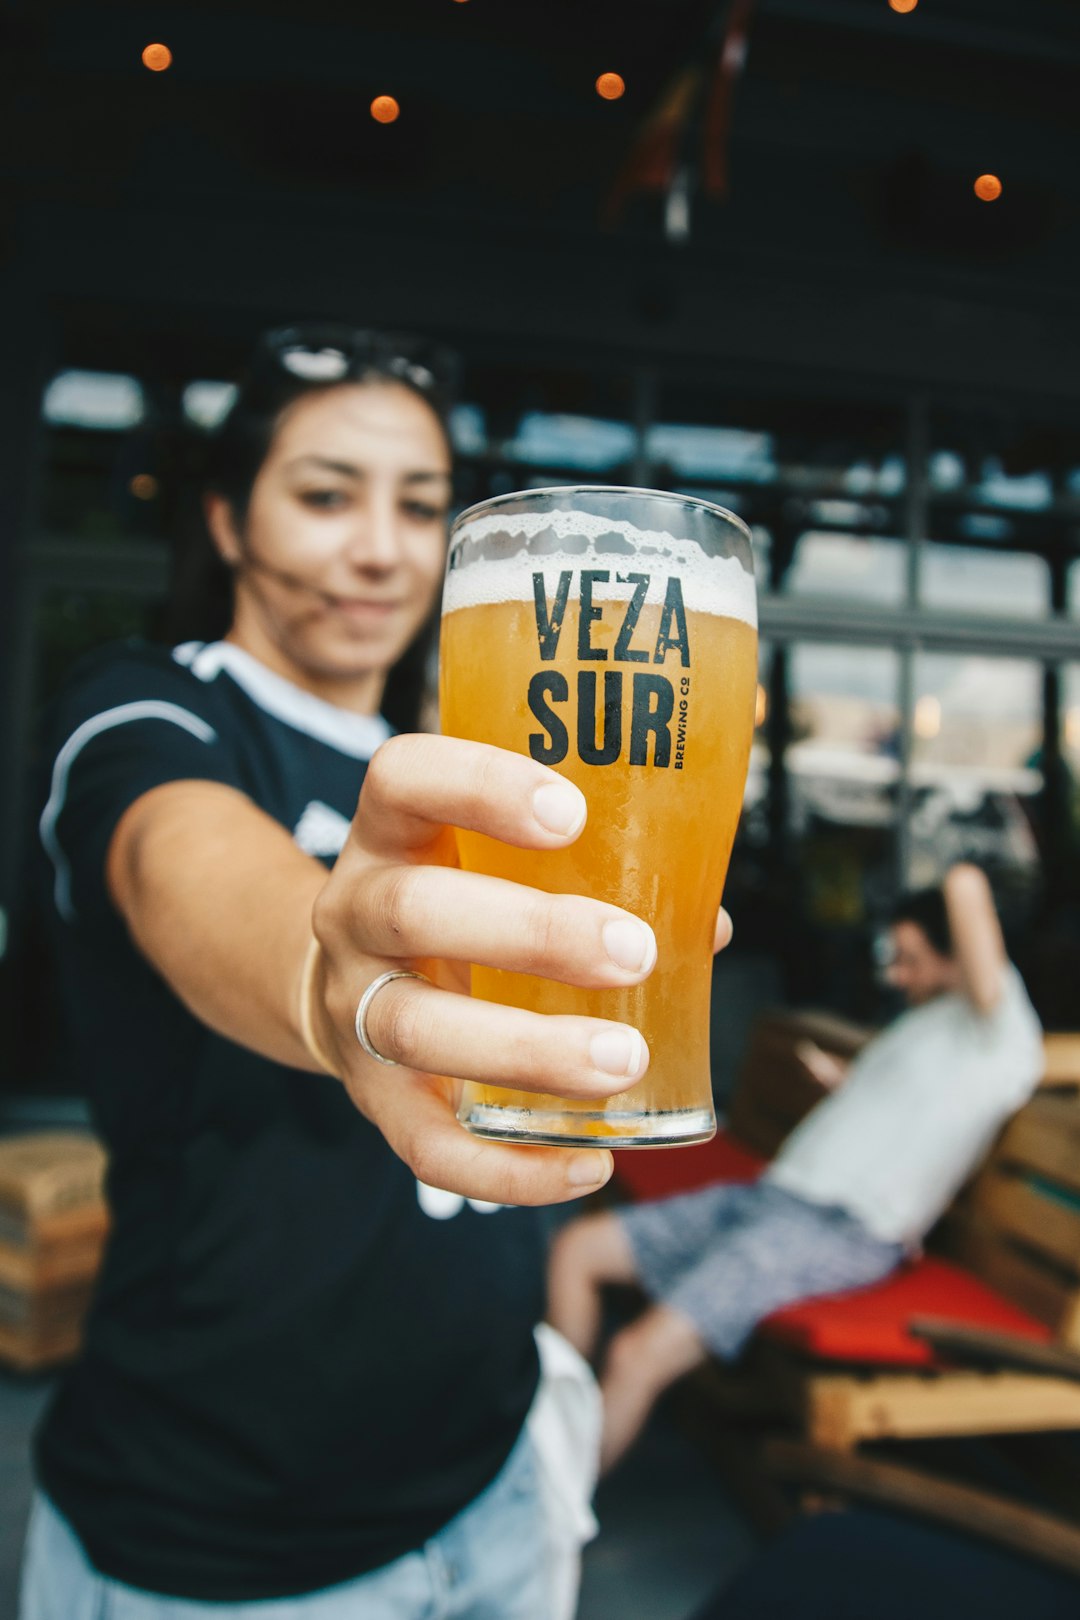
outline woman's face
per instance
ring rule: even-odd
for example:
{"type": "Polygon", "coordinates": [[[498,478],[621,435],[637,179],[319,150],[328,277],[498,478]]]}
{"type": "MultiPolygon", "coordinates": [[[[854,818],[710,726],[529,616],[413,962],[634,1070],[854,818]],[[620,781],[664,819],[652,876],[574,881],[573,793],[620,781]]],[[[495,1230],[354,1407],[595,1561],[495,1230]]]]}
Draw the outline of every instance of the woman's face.
{"type": "Polygon", "coordinates": [[[451,494],[450,450],[437,416],[415,392],[392,381],[343,385],[302,397],[286,409],[254,483],[242,529],[238,531],[224,502],[208,510],[218,547],[235,570],[234,638],[300,682],[378,682],[414,639],[431,609],[444,567],[447,517],[451,494]]]}

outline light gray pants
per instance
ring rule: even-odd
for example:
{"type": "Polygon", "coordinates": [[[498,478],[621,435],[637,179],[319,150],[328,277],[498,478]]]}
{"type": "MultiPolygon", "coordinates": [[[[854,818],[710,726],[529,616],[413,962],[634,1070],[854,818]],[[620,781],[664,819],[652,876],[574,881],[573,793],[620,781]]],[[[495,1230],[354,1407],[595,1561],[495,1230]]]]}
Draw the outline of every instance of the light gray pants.
{"type": "Polygon", "coordinates": [[[69,1524],[40,1491],[34,1499],[26,1546],[19,1620],[549,1620],[557,1607],[552,1595],[550,1550],[545,1544],[536,1456],[526,1432],[492,1485],[422,1548],[353,1581],[304,1596],[239,1603],[202,1602],[156,1595],[106,1577],[93,1567],[69,1524]]]}
{"type": "Polygon", "coordinates": [[[106,1577],[91,1564],[75,1532],[42,1492],[35,1497],[26,1543],[19,1620],[572,1620],[577,1604],[581,1547],[597,1530],[588,1504],[595,1484],[600,1428],[600,1394],[587,1364],[556,1331],[542,1323],[536,1330],[542,1378],[520,1437],[496,1480],[422,1548],[353,1581],[300,1597],[237,1603],[200,1602],[153,1594],[106,1577]]]}

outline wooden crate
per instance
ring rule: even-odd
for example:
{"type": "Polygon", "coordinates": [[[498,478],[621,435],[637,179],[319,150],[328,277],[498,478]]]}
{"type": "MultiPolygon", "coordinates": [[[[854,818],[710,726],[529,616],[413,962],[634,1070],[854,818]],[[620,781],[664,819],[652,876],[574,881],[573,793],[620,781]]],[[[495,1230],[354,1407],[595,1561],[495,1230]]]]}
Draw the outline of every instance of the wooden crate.
{"type": "Polygon", "coordinates": [[[1074,1191],[1080,1191],[1080,1105],[1071,1097],[1040,1093],[1018,1113],[1004,1131],[994,1156],[996,1162],[1014,1165],[1043,1176],[1074,1191]]]}
{"type": "Polygon", "coordinates": [[[0,1361],[24,1371],[51,1365],[76,1353],[109,1228],[103,1192],[106,1158],[100,1144],[91,1136],[70,1132],[43,1132],[0,1140],[0,1361]]]}
{"type": "Polygon", "coordinates": [[[1044,1035],[1044,1046],[1046,1065],[1041,1085],[1048,1088],[1065,1087],[1080,1087],[1080,1033],[1066,1033],[1056,1032],[1044,1035]]]}
{"type": "Polygon", "coordinates": [[[1080,1428],[1080,1381],[1016,1372],[945,1372],[864,1374],[812,1372],[805,1376],[802,1401],[803,1431],[810,1443],[830,1449],[851,1449],[861,1442],[1080,1428]]]}
{"type": "Polygon", "coordinates": [[[83,1326],[81,1322],[56,1329],[12,1329],[0,1324],[0,1363],[18,1372],[30,1373],[48,1369],[72,1359],[79,1351],[82,1341],[83,1326]]]}
{"type": "MultiPolygon", "coordinates": [[[[767,1475],[827,1493],[829,1498],[865,1500],[889,1509],[946,1524],[966,1534],[982,1537],[1022,1554],[1080,1576],[1080,1530],[1070,1519],[927,1471],[874,1457],[863,1457],[782,1439],[772,1439],[761,1448],[761,1460],[767,1475]]],[[[971,1612],[978,1612],[979,1604],[973,1600],[971,1612]]]]}
{"type": "Polygon", "coordinates": [[[799,1056],[799,1045],[808,1041],[845,1060],[849,1060],[867,1040],[868,1032],[843,1020],[816,1013],[771,1014],[756,1021],[728,1111],[727,1123],[735,1136],[770,1159],[788,1135],[829,1093],[799,1056]]]}
{"type": "Polygon", "coordinates": [[[21,1236],[29,1237],[37,1225],[69,1212],[103,1204],[106,1157],[103,1147],[90,1134],[73,1132],[37,1132],[0,1139],[0,1240],[19,1241],[21,1236]]]}
{"type": "Polygon", "coordinates": [[[954,1215],[941,1230],[940,1239],[942,1250],[1052,1329],[1060,1345],[1072,1349],[1080,1349],[1080,1285],[1074,1276],[984,1223],[967,1215],[954,1215]]]}
{"type": "Polygon", "coordinates": [[[981,1176],[975,1186],[968,1206],[971,1218],[1019,1241],[1075,1276],[1080,1276],[1080,1195],[1056,1196],[1053,1183],[1032,1178],[1028,1172],[1006,1165],[993,1165],[981,1176]]]}

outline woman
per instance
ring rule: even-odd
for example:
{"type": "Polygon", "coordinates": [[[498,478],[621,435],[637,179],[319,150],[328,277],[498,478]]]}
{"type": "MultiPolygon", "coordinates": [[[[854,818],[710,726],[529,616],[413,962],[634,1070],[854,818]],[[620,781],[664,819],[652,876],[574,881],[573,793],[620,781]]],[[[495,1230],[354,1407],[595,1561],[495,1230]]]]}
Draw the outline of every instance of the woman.
{"type": "Polygon", "coordinates": [[[268,333],[221,435],[205,509],[209,533],[234,582],[230,626],[222,642],[108,651],[85,668],[55,715],[56,762],[41,832],[53,864],[66,1006],[109,1159],[113,1233],[82,1359],[64,1381],[43,1426],[23,1591],[23,1620],[79,1620],[105,1612],[133,1620],[230,1614],[327,1620],[438,1615],[552,1620],[568,1602],[539,1507],[538,1461],[526,1422],[536,1399],[540,1266],[528,1212],[489,1207],[557,1202],[594,1189],[611,1173],[609,1153],[481,1144],[457,1126],[445,1074],[588,1097],[625,1089],[633,1033],[621,1026],[484,1005],[415,975],[418,960],[447,985],[478,961],[596,986],[635,983],[654,954],[649,927],[606,904],[524,890],[450,869],[453,824],[540,850],[570,843],[586,819],[582,795],[544,766],[497,750],[433,736],[390,736],[379,708],[399,699],[439,592],[451,489],[451,450],[427,369],[368,336],[336,327],[268,333]]]}

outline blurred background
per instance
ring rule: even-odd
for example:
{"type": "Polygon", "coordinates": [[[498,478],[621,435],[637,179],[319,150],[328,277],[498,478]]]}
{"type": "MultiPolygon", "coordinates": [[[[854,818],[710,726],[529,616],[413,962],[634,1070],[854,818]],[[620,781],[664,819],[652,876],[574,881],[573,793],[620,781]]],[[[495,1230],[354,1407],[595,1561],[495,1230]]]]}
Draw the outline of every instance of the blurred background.
{"type": "MultiPolygon", "coordinates": [[[[763,1000],[812,1001],[861,1018],[881,1013],[865,945],[898,886],[928,880],[957,853],[975,855],[993,875],[1017,953],[1046,1020],[1064,1021],[1080,957],[1077,770],[1080,759],[1080,166],[1077,155],[1080,20],[1072,0],[739,0],[542,0],[396,0],[391,4],[233,0],[148,7],[86,1],[6,7],[2,419],[2,893],[9,983],[22,942],[17,880],[28,862],[27,766],[36,715],[78,653],[117,635],[168,633],[165,609],[186,461],[222,411],[251,336],[269,321],[326,316],[431,335],[460,355],[454,423],[463,502],[517,487],[579,481],[635,483],[702,494],[734,509],[753,525],[763,605],[758,738],[730,894],[741,946],[725,966],[741,1016],[720,1034],[718,1081],[738,1053],[743,1015],[763,1000]]],[[[30,1019],[27,1044],[5,1054],[9,1088],[49,1083],[30,1019]]]]}
{"type": "Polygon", "coordinates": [[[186,473],[222,411],[251,338],[268,323],[322,316],[427,335],[459,356],[453,419],[462,503],[519,487],[581,482],[635,483],[707,496],[744,516],[755,534],[762,630],[757,738],[728,897],[738,941],[715,975],[714,1063],[721,1096],[762,1007],[807,1004],[869,1022],[885,1014],[870,948],[899,888],[933,880],[957,856],[976,858],[992,877],[1015,955],[1048,1028],[1073,1025],[1080,949],[1080,8],[1063,0],[382,0],[189,0],[186,4],[8,1],[3,10],[0,445],[0,910],[4,1020],[0,1094],[13,1118],[49,1120],[71,1111],[51,1062],[49,989],[23,888],[33,849],[35,718],[79,654],[116,636],[169,634],[167,604],[186,473]]]}

